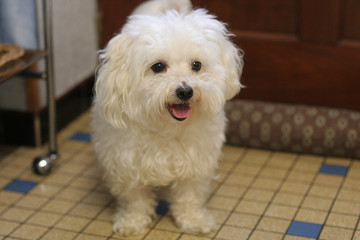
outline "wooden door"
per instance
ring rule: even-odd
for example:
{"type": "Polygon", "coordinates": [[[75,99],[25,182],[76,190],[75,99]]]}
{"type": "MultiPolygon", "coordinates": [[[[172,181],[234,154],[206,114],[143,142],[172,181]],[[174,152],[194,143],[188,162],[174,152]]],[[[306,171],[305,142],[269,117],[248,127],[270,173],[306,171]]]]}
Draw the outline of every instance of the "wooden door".
{"type": "MultiPolygon", "coordinates": [[[[360,0],[217,0],[193,0],[193,4],[197,7],[204,7],[216,15],[221,20],[228,23],[230,29],[236,36],[233,40],[245,51],[245,65],[242,81],[247,87],[240,94],[237,98],[246,99],[290,103],[298,103],[360,110],[360,0]]],[[[125,18],[141,0],[132,1],[104,0],[100,2],[103,10],[103,44],[115,33],[125,21],[125,18]]]]}

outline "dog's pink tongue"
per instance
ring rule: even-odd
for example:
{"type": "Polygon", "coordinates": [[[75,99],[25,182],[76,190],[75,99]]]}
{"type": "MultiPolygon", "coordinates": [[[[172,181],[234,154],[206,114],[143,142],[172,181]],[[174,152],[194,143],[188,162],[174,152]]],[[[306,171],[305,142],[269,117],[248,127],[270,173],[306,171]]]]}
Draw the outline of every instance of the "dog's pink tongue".
{"type": "Polygon", "coordinates": [[[191,109],[187,104],[175,104],[170,106],[170,110],[171,112],[176,118],[183,119],[189,116],[191,109]]]}

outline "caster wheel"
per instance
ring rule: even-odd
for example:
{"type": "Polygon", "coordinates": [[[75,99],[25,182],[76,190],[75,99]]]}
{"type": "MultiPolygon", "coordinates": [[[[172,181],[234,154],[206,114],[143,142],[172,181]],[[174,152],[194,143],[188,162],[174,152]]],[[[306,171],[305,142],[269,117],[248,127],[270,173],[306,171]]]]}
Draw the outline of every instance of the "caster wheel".
{"type": "Polygon", "coordinates": [[[53,167],[54,163],[54,160],[58,157],[57,154],[50,154],[46,156],[41,156],[34,159],[32,167],[34,172],[35,173],[39,175],[44,175],[42,176],[48,175],[51,171],[53,167]]]}

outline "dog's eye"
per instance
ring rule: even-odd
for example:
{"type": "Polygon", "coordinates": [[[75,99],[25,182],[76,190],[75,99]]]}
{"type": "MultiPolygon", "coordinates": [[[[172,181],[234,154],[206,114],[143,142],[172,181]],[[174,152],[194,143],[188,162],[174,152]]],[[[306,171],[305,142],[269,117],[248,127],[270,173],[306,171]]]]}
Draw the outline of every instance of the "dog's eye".
{"type": "Polygon", "coordinates": [[[194,61],[192,64],[192,70],[197,72],[198,70],[199,72],[202,66],[201,62],[197,61],[194,61]]]}
{"type": "Polygon", "coordinates": [[[156,63],[151,67],[151,68],[154,73],[158,73],[162,72],[166,69],[166,65],[160,62],[156,63]]]}

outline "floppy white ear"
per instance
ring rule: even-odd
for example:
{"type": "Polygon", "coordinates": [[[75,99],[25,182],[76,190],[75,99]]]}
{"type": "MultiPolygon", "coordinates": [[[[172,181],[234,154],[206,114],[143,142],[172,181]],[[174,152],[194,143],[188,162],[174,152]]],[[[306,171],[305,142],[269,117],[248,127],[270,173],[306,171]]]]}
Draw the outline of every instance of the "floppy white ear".
{"type": "Polygon", "coordinates": [[[127,60],[129,45],[130,44],[124,34],[119,34],[110,40],[106,48],[99,52],[100,61],[100,65],[97,72],[97,77],[95,85],[95,106],[102,117],[112,125],[115,127],[125,127],[126,125],[124,119],[127,106],[129,87],[129,65],[127,60]]]}
{"type": "Polygon", "coordinates": [[[226,100],[229,100],[235,96],[240,90],[243,86],[240,82],[243,66],[243,52],[233,43],[228,39],[228,36],[225,36],[225,41],[219,45],[222,49],[222,60],[225,67],[227,71],[225,91],[225,96],[226,100]]]}

